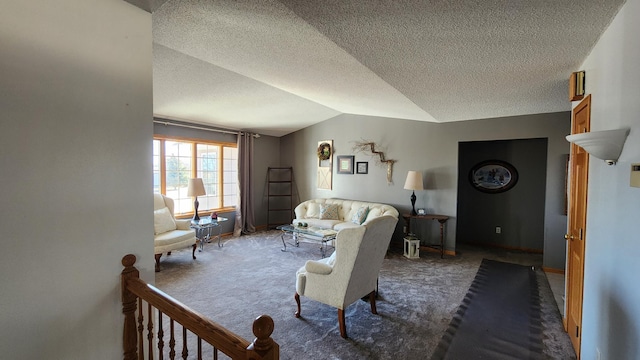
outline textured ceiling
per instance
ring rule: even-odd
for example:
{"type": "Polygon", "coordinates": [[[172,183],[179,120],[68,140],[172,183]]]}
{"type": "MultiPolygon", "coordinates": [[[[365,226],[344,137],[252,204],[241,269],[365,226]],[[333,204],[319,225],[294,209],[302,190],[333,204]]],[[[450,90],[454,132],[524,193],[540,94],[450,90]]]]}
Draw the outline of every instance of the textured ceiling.
{"type": "Polygon", "coordinates": [[[146,4],[153,18],[154,59],[153,70],[154,112],[156,116],[280,136],[344,113],[424,121],[444,122],[571,110],[568,98],[568,77],[581,63],[622,5],[623,1],[581,0],[551,1],[498,0],[468,1],[416,0],[412,1],[292,0],[209,0],[130,0],[146,4]]]}

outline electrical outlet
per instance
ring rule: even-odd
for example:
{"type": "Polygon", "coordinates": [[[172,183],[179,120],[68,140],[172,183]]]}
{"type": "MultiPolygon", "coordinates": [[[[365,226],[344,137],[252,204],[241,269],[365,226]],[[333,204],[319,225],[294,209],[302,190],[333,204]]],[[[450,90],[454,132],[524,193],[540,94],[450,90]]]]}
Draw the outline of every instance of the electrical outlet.
{"type": "Polygon", "coordinates": [[[499,226],[498,225],[495,229],[495,231],[497,234],[501,234],[501,227],[499,226]]]}

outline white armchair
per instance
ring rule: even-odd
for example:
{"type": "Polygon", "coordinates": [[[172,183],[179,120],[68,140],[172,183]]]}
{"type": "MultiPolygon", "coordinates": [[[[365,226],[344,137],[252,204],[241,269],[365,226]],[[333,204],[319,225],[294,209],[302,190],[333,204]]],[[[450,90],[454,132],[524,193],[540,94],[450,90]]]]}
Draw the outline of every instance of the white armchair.
{"type": "Polygon", "coordinates": [[[197,241],[194,230],[190,228],[191,219],[175,219],[174,214],[174,200],[161,194],[154,194],[154,250],[156,263],[155,268],[156,272],[160,271],[159,262],[163,253],[170,255],[172,250],[180,249],[191,245],[193,249],[192,254],[193,259],[196,259],[195,253],[197,241]]]}
{"type": "Polygon", "coordinates": [[[369,295],[372,313],[377,314],[375,300],[375,293],[378,276],[397,221],[393,216],[385,215],[372,220],[366,226],[360,226],[353,228],[346,228],[338,232],[335,242],[335,251],[330,257],[316,261],[308,260],[305,265],[296,272],[296,289],[295,298],[297,305],[296,317],[301,317],[300,295],[337,308],[340,333],[343,338],[347,337],[344,311],[346,307],[362,297],[369,295]]]}

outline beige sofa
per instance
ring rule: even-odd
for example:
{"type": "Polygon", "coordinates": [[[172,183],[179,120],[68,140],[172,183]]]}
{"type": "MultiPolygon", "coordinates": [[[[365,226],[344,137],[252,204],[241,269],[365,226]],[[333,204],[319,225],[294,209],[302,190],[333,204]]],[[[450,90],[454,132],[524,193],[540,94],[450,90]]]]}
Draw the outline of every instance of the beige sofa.
{"type": "Polygon", "coordinates": [[[388,215],[398,219],[399,215],[398,211],[393,207],[389,205],[377,203],[353,200],[339,199],[329,198],[331,199],[319,198],[305,201],[299,204],[295,209],[296,220],[295,218],[292,224],[306,223],[310,226],[336,230],[337,231],[347,228],[357,227],[361,225],[365,225],[373,219],[382,216],[388,215]]]}

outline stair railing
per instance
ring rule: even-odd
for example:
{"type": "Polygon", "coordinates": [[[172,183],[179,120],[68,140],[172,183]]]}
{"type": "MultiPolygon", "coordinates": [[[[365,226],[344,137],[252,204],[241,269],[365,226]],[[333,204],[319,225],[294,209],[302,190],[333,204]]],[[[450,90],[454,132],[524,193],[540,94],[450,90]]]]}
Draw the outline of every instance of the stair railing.
{"type": "Polygon", "coordinates": [[[122,297],[124,320],[123,342],[124,360],[154,359],[154,355],[163,360],[167,355],[169,359],[175,359],[176,351],[176,342],[181,343],[180,358],[187,359],[189,355],[189,347],[195,345],[197,359],[202,359],[203,353],[203,342],[209,345],[204,350],[212,352],[212,358],[217,360],[219,351],[232,359],[253,360],[279,360],[279,345],[270,337],[275,327],[272,318],[267,315],[260,315],[253,323],[253,333],[256,337],[252,343],[191,309],[152,285],[148,284],[139,278],[139,272],[135,266],[136,257],[130,253],[122,258],[123,269],[121,276],[122,297]],[[165,331],[169,332],[169,345],[165,347],[165,331]],[[175,329],[176,323],[182,326],[182,331],[176,334],[175,329]],[[154,321],[157,321],[157,330],[155,330],[154,321]],[[145,312],[147,322],[145,331],[145,312]],[[146,303],[146,311],[142,306],[146,303]]]}

